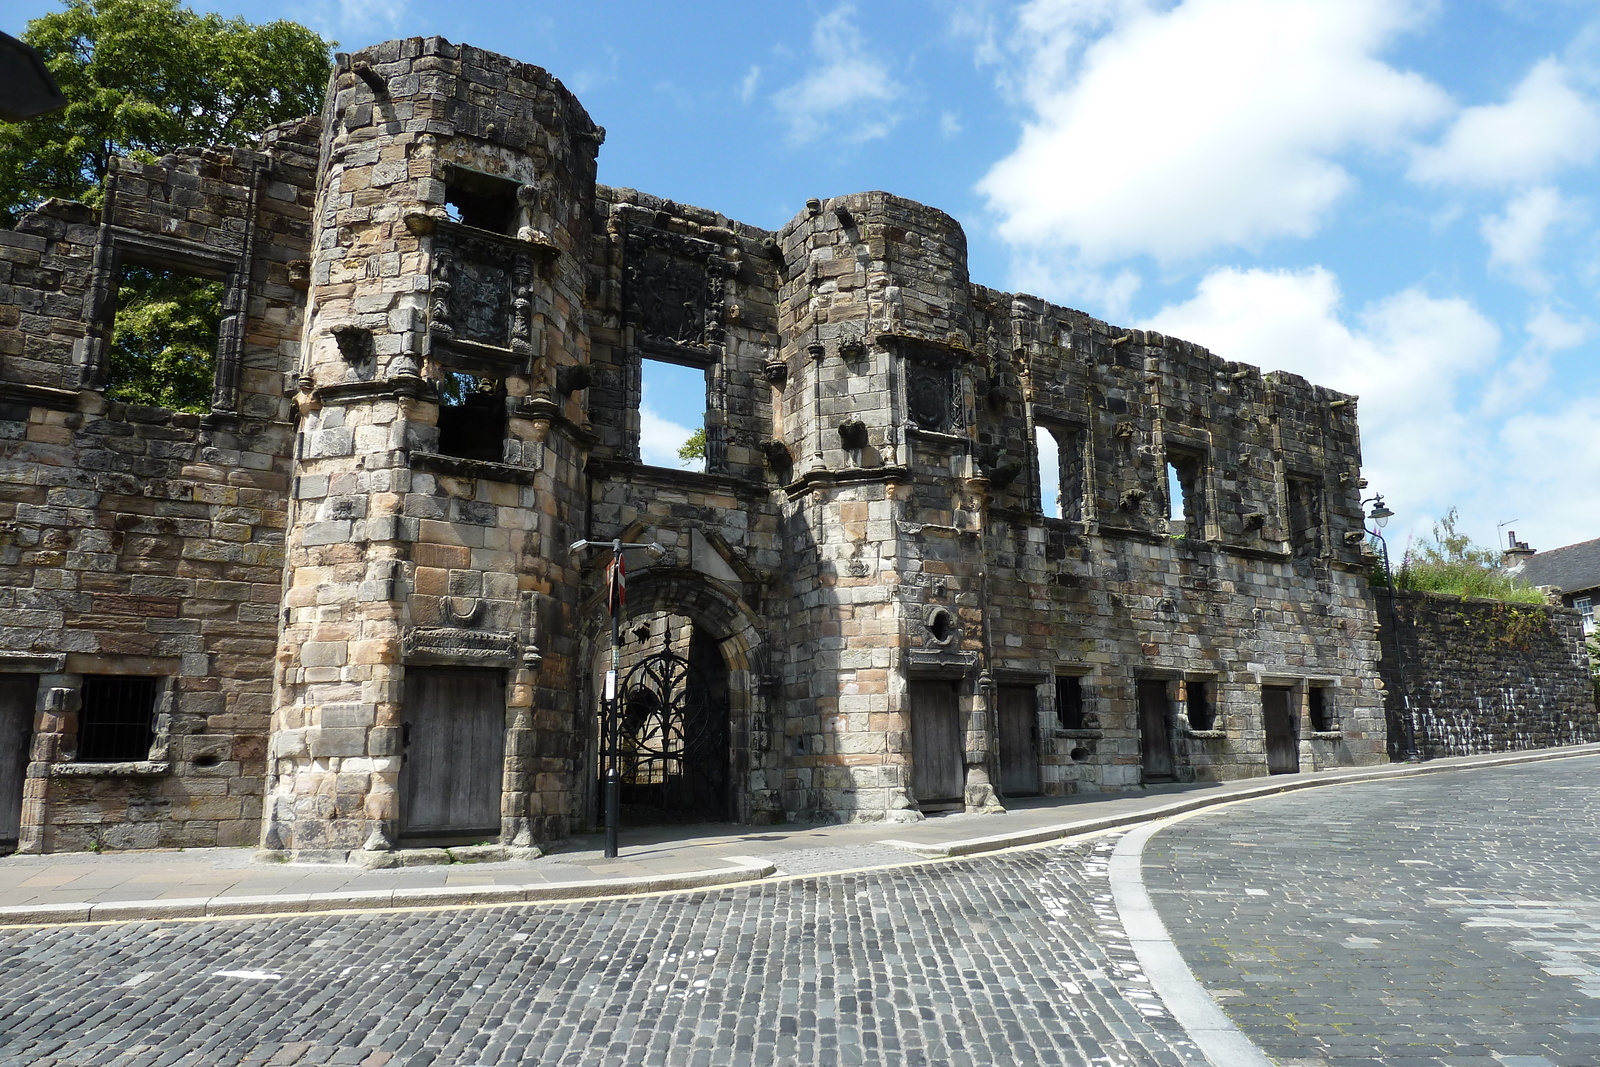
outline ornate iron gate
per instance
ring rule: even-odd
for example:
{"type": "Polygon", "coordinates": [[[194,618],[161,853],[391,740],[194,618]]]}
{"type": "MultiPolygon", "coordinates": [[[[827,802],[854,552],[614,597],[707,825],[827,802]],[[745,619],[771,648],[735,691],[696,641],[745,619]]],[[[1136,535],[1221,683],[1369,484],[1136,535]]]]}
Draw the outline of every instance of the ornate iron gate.
{"type": "Polygon", "coordinates": [[[623,804],[675,819],[719,821],[729,819],[729,718],[726,691],[716,691],[704,673],[683,657],[667,651],[641,661],[628,672],[621,687],[620,766],[623,804]]]}

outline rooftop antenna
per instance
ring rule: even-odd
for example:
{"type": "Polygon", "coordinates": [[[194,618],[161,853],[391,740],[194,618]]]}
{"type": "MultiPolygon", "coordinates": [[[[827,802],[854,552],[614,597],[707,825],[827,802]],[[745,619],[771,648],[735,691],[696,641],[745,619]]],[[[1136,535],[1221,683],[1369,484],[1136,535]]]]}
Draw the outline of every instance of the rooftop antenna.
{"type": "Polygon", "coordinates": [[[1515,548],[1514,544],[1508,544],[1503,534],[1504,528],[1513,522],[1521,520],[1515,518],[1510,520],[1503,520],[1497,524],[1497,541],[1501,543],[1501,547],[1510,547],[1515,548]]]}

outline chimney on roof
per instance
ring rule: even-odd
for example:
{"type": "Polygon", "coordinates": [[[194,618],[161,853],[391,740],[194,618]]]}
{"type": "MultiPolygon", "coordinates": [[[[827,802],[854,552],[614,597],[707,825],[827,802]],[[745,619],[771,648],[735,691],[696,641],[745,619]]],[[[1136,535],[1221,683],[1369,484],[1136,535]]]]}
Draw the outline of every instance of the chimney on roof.
{"type": "Polygon", "coordinates": [[[1517,541],[1514,530],[1508,532],[1508,547],[1503,550],[1501,563],[1502,569],[1510,570],[1520,566],[1523,561],[1535,554],[1528,543],[1517,541]]]}

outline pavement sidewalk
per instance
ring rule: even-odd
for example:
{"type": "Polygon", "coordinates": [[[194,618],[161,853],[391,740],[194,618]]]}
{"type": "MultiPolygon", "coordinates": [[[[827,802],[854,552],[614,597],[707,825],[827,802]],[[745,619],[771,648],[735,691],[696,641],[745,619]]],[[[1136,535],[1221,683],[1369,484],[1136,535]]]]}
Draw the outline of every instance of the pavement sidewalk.
{"type": "Polygon", "coordinates": [[[625,829],[618,859],[604,858],[599,835],[580,835],[555,844],[547,855],[532,859],[371,869],[340,865],[262,862],[252,848],[191,849],[101,854],[77,853],[0,858],[0,926],[569,900],[715,887],[786,875],[808,875],[970,855],[1104,831],[1221,803],[1297,790],[1406,776],[1600,754],[1600,744],[1210,783],[1155,786],[1130,792],[1018,801],[1004,815],[942,815],[911,824],[788,825],[773,827],[710,825],[625,829]]]}

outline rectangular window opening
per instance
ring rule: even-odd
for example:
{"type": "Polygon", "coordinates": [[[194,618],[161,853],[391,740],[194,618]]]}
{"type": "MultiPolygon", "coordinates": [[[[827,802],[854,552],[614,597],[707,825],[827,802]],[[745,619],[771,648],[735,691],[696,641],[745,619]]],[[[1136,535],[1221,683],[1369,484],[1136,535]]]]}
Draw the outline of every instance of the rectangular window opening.
{"type": "Polygon", "coordinates": [[[445,210],[450,220],[475,228],[510,236],[516,234],[518,182],[457,167],[452,167],[446,185],[445,210]]]}
{"type": "Polygon", "coordinates": [[[1085,730],[1084,695],[1084,679],[1080,676],[1058,675],[1055,680],[1056,698],[1056,716],[1060,728],[1066,730],[1085,730]]]}
{"type": "Polygon", "coordinates": [[[1192,730],[1207,731],[1215,729],[1216,723],[1216,712],[1212,689],[1213,683],[1206,681],[1187,681],[1186,686],[1186,715],[1192,730]]]}
{"type": "Polygon", "coordinates": [[[77,750],[77,760],[81,762],[126,762],[147,760],[152,742],[158,679],[150,676],[85,676],[81,690],[77,750]]]}
{"type": "Polygon", "coordinates": [[[639,411],[640,459],[647,465],[693,471],[707,471],[707,372],[703,367],[688,366],[650,358],[641,358],[641,395],[639,411]]]}
{"type": "Polygon", "coordinates": [[[1581,614],[1584,633],[1592,633],[1595,629],[1595,618],[1592,597],[1585,596],[1573,598],[1573,607],[1581,614]]]}
{"type": "Polygon", "coordinates": [[[1038,464],[1041,513],[1047,517],[1076,521],[1082,518],[1083,464],[1079,432],[1067,428],[1037,424],[1035,428],[1035,441],[1038,464]]]}
{"type": "Polygon", "coordinates": [[[440,398],[438,451],[442,454],[491,462],[503,462],[507,424],[506,394],[503,382],[462,372],[449,372],[437,385],[440,398]]]}
{"type": "Polygon", "coordinates": [[[223,282],[181,270],[124,262],[119,270],[116,305],[106,367],[105,390],[107,398],[128,403],[152,406],[199,414],[210,411],[214,391],[217,350],[222,319],[223,282]]]}
{"type": "Polygon", "coordinates": [[[1308,716],[1312,730],[1318,732],[1329,732],[1339,729],[1336,717],[1334,714],[1327,687],[1321,686],[1310,686],[1307,691],[1308,716]]]}
{"type": "Polygon", "coordinates": [[[1173,535],[1201,537],[1204,533],[1200,508],[1201,498],[1200,472],[1201,466],[1199,458],[1179,452],[1169,452],[1167,466],[1167,485],[1169,530],[1173,535]]]}

